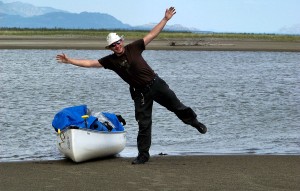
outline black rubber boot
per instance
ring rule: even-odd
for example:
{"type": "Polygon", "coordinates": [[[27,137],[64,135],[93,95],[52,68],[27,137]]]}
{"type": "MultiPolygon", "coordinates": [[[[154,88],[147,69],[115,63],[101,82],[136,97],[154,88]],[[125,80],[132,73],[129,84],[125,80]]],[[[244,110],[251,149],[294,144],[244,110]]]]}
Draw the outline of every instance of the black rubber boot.
{"type": "Polygon", "coordinates": [[[195,127],[201,134],[205,134],[207,131],[207,127],[203,124],[199,122],[198,123],[195,127]]]}
{"type": "Polygon", "coordinates": [[[132,162],[132,164],[143,164],[149,160],[149,158],[143,155],[139,154],[132,162]]]}

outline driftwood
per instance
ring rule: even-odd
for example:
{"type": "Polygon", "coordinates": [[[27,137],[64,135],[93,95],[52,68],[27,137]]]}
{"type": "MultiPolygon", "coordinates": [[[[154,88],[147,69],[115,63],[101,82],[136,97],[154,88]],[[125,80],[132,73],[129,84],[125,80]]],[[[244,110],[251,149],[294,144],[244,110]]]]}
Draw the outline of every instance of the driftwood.
{"type": "Polygon", "coordinates": [[[168,44],[171,46],[204,46],[208,44],[207,42],[204,42],[204,40],[198,40],[194,41],[194,40],[192,41],[188,41],[180,42],[172,41],[168,44]]]}
{"type": "Polygon", "coordinates": [[[169,46],[217,46],[215,45],[220,46],[234,46],[234,44],[224,44],[213,42],[215,43],[210,42],[206,42],[203,40],[196,40],[194,41],[185,41],[181,42],[171,41],[169,44],[169,46]]]}

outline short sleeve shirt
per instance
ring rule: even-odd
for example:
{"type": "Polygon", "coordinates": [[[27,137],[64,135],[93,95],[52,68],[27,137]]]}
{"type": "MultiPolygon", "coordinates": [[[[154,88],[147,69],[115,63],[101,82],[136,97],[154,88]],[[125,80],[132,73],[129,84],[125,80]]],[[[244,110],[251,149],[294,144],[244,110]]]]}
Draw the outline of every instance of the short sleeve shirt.
{"type": "Polygon", "coordinates": [[[147,84],[155,78],[155,74],[151,67],[147,63],[142,56],[142,53],[145,49],[145,45],[143,39],[140,39],[129,44],[125,46],[125,52],[120,56],[115,55],[117,54],[112,54],[99,59],[99,63],[106,69],[112,70],[118,74],[121,78],[131,86],[137,88],[141,88],[147,84]]]}

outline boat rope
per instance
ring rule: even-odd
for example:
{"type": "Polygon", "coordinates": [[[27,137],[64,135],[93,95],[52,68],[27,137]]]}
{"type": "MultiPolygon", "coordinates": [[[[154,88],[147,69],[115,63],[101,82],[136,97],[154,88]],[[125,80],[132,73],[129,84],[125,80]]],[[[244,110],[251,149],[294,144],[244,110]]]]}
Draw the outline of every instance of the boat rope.
{"type": "Polygon", "coordinates": [[[59,135],[62,142],[59,143],[60,148],[61,146],[61,144],[65,142],[64,139],[65,141],[65,136],[63,132],[59,131],[59,135]]]}

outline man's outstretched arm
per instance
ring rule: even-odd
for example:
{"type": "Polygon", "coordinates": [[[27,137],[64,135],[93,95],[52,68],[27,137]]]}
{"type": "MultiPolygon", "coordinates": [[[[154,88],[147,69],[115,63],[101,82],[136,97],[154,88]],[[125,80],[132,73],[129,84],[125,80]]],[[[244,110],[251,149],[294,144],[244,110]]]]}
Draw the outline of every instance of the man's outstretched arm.
{"type": "Polygon", "coordinates": [[[89,68],[93,67],[98,68],[102,67],[102,66],[99,62],[98,60],[90,60],[78,59],[74,59],[67,57],[68,56],[64,54],[60,54],[56,56],[56,60],[61,63],[70,64],[72,64],[76,66],[85,67],[91,67],[89,68]]]}
{"type": "Polygon", "coordinates": [[[163,29],[168,21],[172,18],[175,13],[176,15],[176,11],[174,7],[170,7],[169,9],[166,9],[164,18],[150,31],[147,35],[143,38],[145,46],[149,44],[154,38],[156,38],[163,29]]]}

